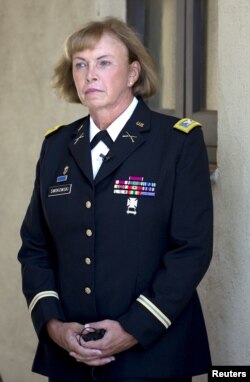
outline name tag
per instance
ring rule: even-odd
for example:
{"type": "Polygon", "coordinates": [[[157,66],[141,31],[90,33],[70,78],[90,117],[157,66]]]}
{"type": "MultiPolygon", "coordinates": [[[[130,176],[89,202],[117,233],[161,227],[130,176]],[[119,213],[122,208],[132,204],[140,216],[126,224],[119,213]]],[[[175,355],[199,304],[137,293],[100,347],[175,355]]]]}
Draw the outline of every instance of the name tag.
{"type": "Polygon", "coordinates": [[[53,186],[49,187],[48,197],[64,195],[71,194],[72,184],[64,184],[66,185],[58,186],[53,186]]]}

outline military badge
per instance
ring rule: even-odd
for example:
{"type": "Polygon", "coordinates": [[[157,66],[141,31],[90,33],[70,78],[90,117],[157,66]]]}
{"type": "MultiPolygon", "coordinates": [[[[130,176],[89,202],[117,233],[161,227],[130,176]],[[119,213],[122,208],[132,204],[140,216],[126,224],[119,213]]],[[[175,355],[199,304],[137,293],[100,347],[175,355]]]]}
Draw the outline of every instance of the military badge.
{"type": "Polygon", "coordinates": [[[136,198],[130,197],[132,198],[128,198],[127,203],[127,209],[126,213],[129,214],[131,214],[136,215],[137,213],[136,208],[137,210],[138,203],[138,199],[136,198]]]}
{"type": "Polygon", "coordinates": [[[136,136],[134,136],[130,134],[127,132],[126,131],[126,135],[122,135],[122,138],[130,138],[132,143],[134,143],[136,138],[138,137],[136,136]]]}
{"type": "Polygon", "coordinates": [[[62,182],[63,182],[67,181],[68,177],[67,172],[68,174],[69,166],[65,166],[63,171],[63,175],[59,176],[58,176],[56,181],[57,183],[62,182]]]}
{"type": "Polygon", "coordinates": [[[137,120],[136,125],[140,127],[144,127],[144,123],[140,121],[138,121],[137,120]]]}
{"type": "Polygon", "coordinates": [[[61,175],[63,176],[58,176],[56,181],[58,182],[56,183],[63,182],[67,181],[68,177],[67,175],[61,175]]]}
{"type": "Polygon", "coordinates": [[[81,133],[78,137],[74,139],[74,145],[78,143],[79,140],[85,137],[84,133],[81,133]]]}
{"type": "Polygon", "coordinates": [[[63,171],[63,175],[66,175],[69,169],[69,166],[65,166],[63,171]]]}
{"type": "Polygon", "coordinates": [[[114,186],[114,191],[113,189],[114,194],[129,195],[129,197],[127,200],[127,209],[126,213],[135,215],[137,214],[138,200],[138,196],[147,196],[151,197],[155,196],[156,182],[145,182],[143,177],[130,176],[128,180],[116,180],[114,186]]]}
{"type": "Polygon", "coordinates": [[[128,180],[116,180],[114,186],[114,193],[117,194],[123,194],[141,196],[155,196],[156,183],[154,182],[145,182],[143,177],[136,177],[130,176],[128,180]]]}

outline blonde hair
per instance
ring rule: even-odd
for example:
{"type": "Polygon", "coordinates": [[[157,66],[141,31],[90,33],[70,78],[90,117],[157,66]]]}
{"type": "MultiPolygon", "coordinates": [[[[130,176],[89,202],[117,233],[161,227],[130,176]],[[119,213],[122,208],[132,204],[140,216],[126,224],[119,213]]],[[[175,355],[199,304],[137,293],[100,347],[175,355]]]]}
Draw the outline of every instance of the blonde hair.
{"type": "Polygon", "coordinates": [[[155,66],[150,55],[133,30],[124,22],[114,17],[109,17],[101,21],[97,21],[91,22],[85,27],[75,32],[68,37],[65,42],[64,52],[60,60],[54,69],[53,82],[53,86],[56,90],[59,96],[63,98],[69,102],[80,103],[80,101],[75,86],[72,73],[72,58],[74,53],[82,51],[86,49],[92,49],[97,43],[103,35],[105,33],[110,33],[117,37],[127,47],[129,63],[136,61],[140,62],[141,69],[139,77],[132,89],[135,96],[140,96],[144,98],[148,98],[152,96],[156,93],[158,86],[158,78],[155,66]]]}

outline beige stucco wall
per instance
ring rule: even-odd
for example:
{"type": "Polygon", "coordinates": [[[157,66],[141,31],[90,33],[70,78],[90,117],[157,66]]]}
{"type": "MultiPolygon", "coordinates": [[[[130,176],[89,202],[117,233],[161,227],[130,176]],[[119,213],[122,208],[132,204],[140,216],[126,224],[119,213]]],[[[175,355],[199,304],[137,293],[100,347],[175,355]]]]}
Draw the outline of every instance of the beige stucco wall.
{"type": "MultiPolygon", "coordinates": [[[[0,246],[1,250],[0,283],[0,371],[5,382],[33,382],[44,381],[44,378],[31,374],[30,369],[35,347],[36,339],[20,288],[20,271],[16,256],[20,243],[18,231],[31,193],[35,166],[44,132],[57,123],[68,122],[81,116],[83,111],[81,106],[66,104],[56,99],[50,88],[50,78],[52,67],[59,54],[65,36],[87,20],[109,14],[125,17],[125,0],[50,0],[0,0],[0,42],[1,46],[0,75],[0,177],[1,181],[0,194],[0,246]]],[[[218,110],[219,114],[218,131],[219,142],[218,149],[219,180],[213,187],[215,210],[215,248],[213,262],[200,290],[207,322],[214,364],[249,364],[250,354],[250,303],[248,295],[250,288],[249,270],[250,266],[250,200],[249,196],[250,182],[250,131],[249,127],[250,115],[250,78],[249,74],[250,60],[250,5],[249,0],[220,0],[218,16],[219,29],[218,88],[218,110]]]]}
{"type": "Polygon", "coordinates": [[[215,212],[215,245],[213,262],[205,281],[201,287],[207,319],[214,364],[237,365],[249,365],[250,357],[250,278],[249,274],[250,264],[250,200],[249,196],[250,182],[250,131],[249,127],[250,115],[250,78],[249,74],[250,62],[250,4],[249,0],[218,0],[219,37],[218,46],[219,55],[218,62],[218,162],[219,176],[218,183],[213,187],[215,212]]]}
{"type": "Polygon", "coordinates": [[[20,245],[19,230],[30,196],[33,184],[35,165],[39,152],[44,132],[58,123],[66,123],[81,117],[84,111],[82,107],[77,105],[69,105],[57,99],[50,88],[50,79],[53,65],[59,57],[63,42],[67,35],[88,21],[94,18],[110,15],[125,17],[125,0],[102,1],[98,0],[53,0],[49,1],[39,0],[0,0],[0,43],[1,49],[0,72],[0,177],[1,181],[0,194],[0,248],[1,254],[0,277],[0,372],[5,382],[29,382],[44,381],[45,378],[34,375],[30,371],[35,348],[36,339],[21,291],[20,268],[16,260],[17,251],[20,245]]]}
{"type": "Polygon", "coordinates": [[[164,0],[162,10],[163,8],[162,21],[162,27],[161,56],[161,65],[163,69],[162,76],[162,94],[161,107],[174,110],[176,107],[176,90],[175,86],[176,80],[176,39],[177,21],[176,17],[177,13],[177,2],[172,0],[164,0]]]}

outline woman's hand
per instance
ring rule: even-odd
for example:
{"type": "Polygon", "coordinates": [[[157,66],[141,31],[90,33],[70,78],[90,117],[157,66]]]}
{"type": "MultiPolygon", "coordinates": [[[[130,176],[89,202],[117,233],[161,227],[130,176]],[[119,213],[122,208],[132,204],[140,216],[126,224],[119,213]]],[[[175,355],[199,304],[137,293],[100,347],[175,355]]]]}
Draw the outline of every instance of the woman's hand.
{"type": "MultiPolygon", "coordinates": [[[[99,351],[99,357],[93,358],[91,360],[88,364],[94,366],[98,366],[102,364],[108,363],[107,360],[110,362],[115,359],[113,355],[117,354],[130,348],[137,344],[138,342],[134,337],[125,331],[119,323],[119,322],[111,320],[106,320],[87,324],[83,327],[87,328],[90,327],[96,329],[105,329],[106,331],[104,336],[101,340],[85,342],[81,339],[81,344],[82,348],[89,352],[92,350],[95,351],[99,351]],[[102,363],[105,359],[106,363],[102,363]]],[[[73,351],[69,354],[76,359],[82,362],[86,363],[86,359],[78,353],[73,351]]]]}
{"type": "MultiPolygon", "coordinates": [[[[99,366],[104,365],[114,360],[114,357],[108,356],[103,356],[102,351],[98,349],[94,346],[89,347],[88,345],[83,347],[79,343],[79,338],[84,326],[78,323],[73,322],[71,323],[65,323],[60,321],[56,319],[50,319],[46,325],[47,331],[50,337],[54,342],[65,350],[78,361],[93,366],[99,366]]],[[[93,341],[90,342],[93,343],[93,341]]]]}

